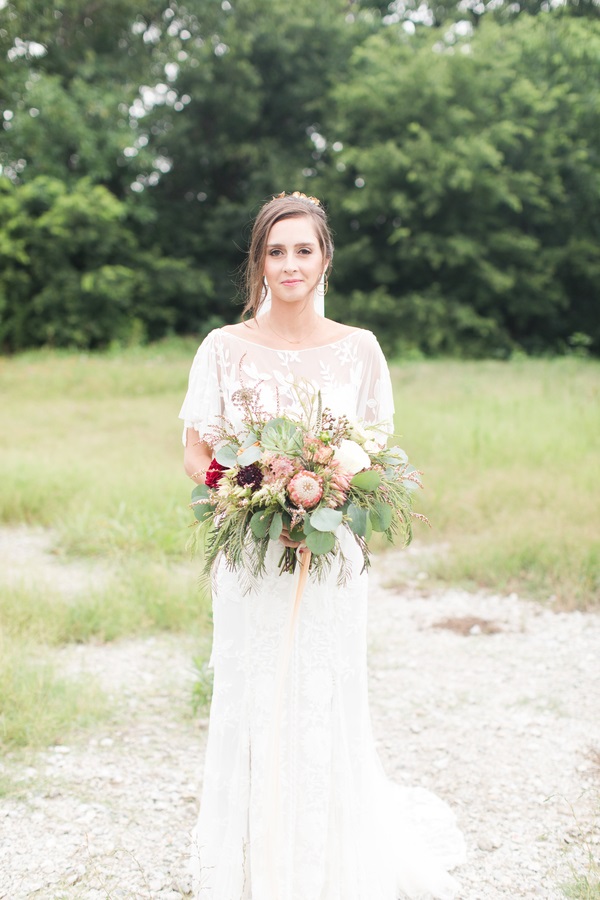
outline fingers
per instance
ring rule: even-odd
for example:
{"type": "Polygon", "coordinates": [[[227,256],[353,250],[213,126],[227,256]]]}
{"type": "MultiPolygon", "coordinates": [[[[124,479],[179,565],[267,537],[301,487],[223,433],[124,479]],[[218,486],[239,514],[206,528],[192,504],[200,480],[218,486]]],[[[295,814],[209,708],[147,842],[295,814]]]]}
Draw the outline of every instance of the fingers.
{"type": "Polygon", "coordinates": [[[285,546],[291,549],[297,549],[300,554],[307,548],[301,542],[295,541],[290,538],[290,534],[288,529],[284,527],[279,538],[280,542],[285,546]]]}

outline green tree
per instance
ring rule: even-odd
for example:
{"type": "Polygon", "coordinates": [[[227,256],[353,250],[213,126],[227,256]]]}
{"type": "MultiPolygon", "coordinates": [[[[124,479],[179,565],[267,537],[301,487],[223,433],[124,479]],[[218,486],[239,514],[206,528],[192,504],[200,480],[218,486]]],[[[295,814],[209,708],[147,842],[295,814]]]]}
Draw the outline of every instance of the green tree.
{"type": "Polygon", "coordinates": [[[83,179],[69,187],[57,179],[41,176],[24,185],[15,186],[5,178],[0,180],[0,219],[4,224],[0,237],[0,346],[11,351],[43,344],[89,348],[104,346],[114,340],[126,341],[158,337],[182,324],[178,319],[182,309],[194,306],[206,316],[211,283],[186,261],[153,256],[139,247],[128,224],[126,206],[104,187],[83,179]]]}
{"type": "Polygon", "coordinates": [[[600,52],[600,27],[579,20],[550,16],[522,17],[507,27],[487,21],[468,39],[451,32],[445,41],[430,39],[418,48],[397,28],[390,28],[370,38],[354,54],[352,80],[336,89],[338,121],[329,143],[345,149],[331,153],[331,166],[325,179],[333,207],[341,212],[336,221],[340,250],[336,257],[336,309],[347,311],[349,295],[356,320],[367,316],[388,344],[415,345],[428,352],[508,353],[517,345],[533,351],[563,347],[574,332],[586,332],[600,348],[598,257],[600,222],[600,173],[597,150],[597,102],[600,74],[593,62],[600,52]]]}

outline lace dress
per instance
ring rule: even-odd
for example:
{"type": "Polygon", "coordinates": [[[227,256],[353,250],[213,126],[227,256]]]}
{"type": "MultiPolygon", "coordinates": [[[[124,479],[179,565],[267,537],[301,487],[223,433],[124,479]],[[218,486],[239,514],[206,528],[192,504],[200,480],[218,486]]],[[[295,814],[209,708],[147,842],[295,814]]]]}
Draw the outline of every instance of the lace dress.
{"type": "MultiPolygon", "coordinates": [[[[447,872],[464,858],[464,842],[447,805],[425,790],[402,788],[386,780],[374,746],[368,706],[366,645],[368,580],[353,538],[342,529],[343,549],[352,566],[352,576],[344,588],[337,587],[335,570],[324,584],[308,580],[291,642],[286,646],[297,575],[279,575],[277,566],[282,547],[275,541],[269,551],[267,575],[256,590],[244,595],[236,574],[221,564],[214,575],[213,594],[214,635],[211,664],[214,668],[214,684],[200,813],[194,836],[193,860],[195,897],[199,900],[396,900],[400,897],[454,897],[458,885],[447,872]]],[[[243,384],[259,387],[264,408],[274,412],[294,404],[290,384],[307,378],[319,386],[325,403],[333,412],[371,423],[392,422],[393,404],[389,371],[374,335],[357,329],[342,340],[313,349],[279,351],[258,345],[226,331],[215,330],[202,342],[192,366],[189,389],[179,416],[202,436],[223,414],[235,421],[231,395],[243,384]]]]}

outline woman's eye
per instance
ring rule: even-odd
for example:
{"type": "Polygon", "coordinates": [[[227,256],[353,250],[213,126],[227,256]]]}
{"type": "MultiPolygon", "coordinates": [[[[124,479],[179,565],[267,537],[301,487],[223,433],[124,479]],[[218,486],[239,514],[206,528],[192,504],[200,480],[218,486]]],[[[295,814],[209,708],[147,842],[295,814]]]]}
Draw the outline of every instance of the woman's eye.
{"type": "Polygon", "coordinates": [[[300,251],[301,254],[308,255],[312,252],[311,251],[309,248],[302,248],[300,251]]]}
{"type": "Polygon", "coordinates": [[[281,254],[281,251],[277,249],[272,249],[274,250],[271,250],[269,255],[273,257],[277,256],[281,254]]]}

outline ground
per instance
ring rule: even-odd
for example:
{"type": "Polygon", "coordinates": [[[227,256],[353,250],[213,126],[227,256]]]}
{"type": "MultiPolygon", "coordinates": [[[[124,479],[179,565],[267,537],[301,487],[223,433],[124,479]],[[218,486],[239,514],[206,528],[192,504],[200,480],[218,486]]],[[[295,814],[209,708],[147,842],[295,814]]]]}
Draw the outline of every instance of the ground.
{"type": "MultiPolygon", "coordinates": [[[[594,614],[560,613],[521,598],[428,586],[427,554],[415,547],[404,554],[384,554],[376,560],[371,581],[370,654],[371,709],[379,751],[388,775],[403,784],[417,784],[435,791],[453,807],[467,838],[469,861],[456,874],[462,885],[459,900],[564,896],[559,886],[587,872],[600,843],[600,617],[594,614]]],[[[0,774],[16,788],[0,800],[0,898],[8,900],[118,900],[163,900],[188,896],[190,885],[187,870],[188,835],[196,817],[207,725],[206,714],[191,715],[194,641],[187,636],[165,634],[110,643],[66,646],[58,651],[62,671],[92,673],[111,697],[112,718],[91,732],[73,733],[66,743],[33,754],[9,753],[0,766],[0,774]]],[[[0,534],[5,573],[36,565],[51,577],[53,564],[43,539],[23,531],[0,534]]],[[[72,577],[84,586],[86,573],[74,566],[72,577]]],[[[69,579],[69,569],[62,564],[56,578],[69,579]]]]}

